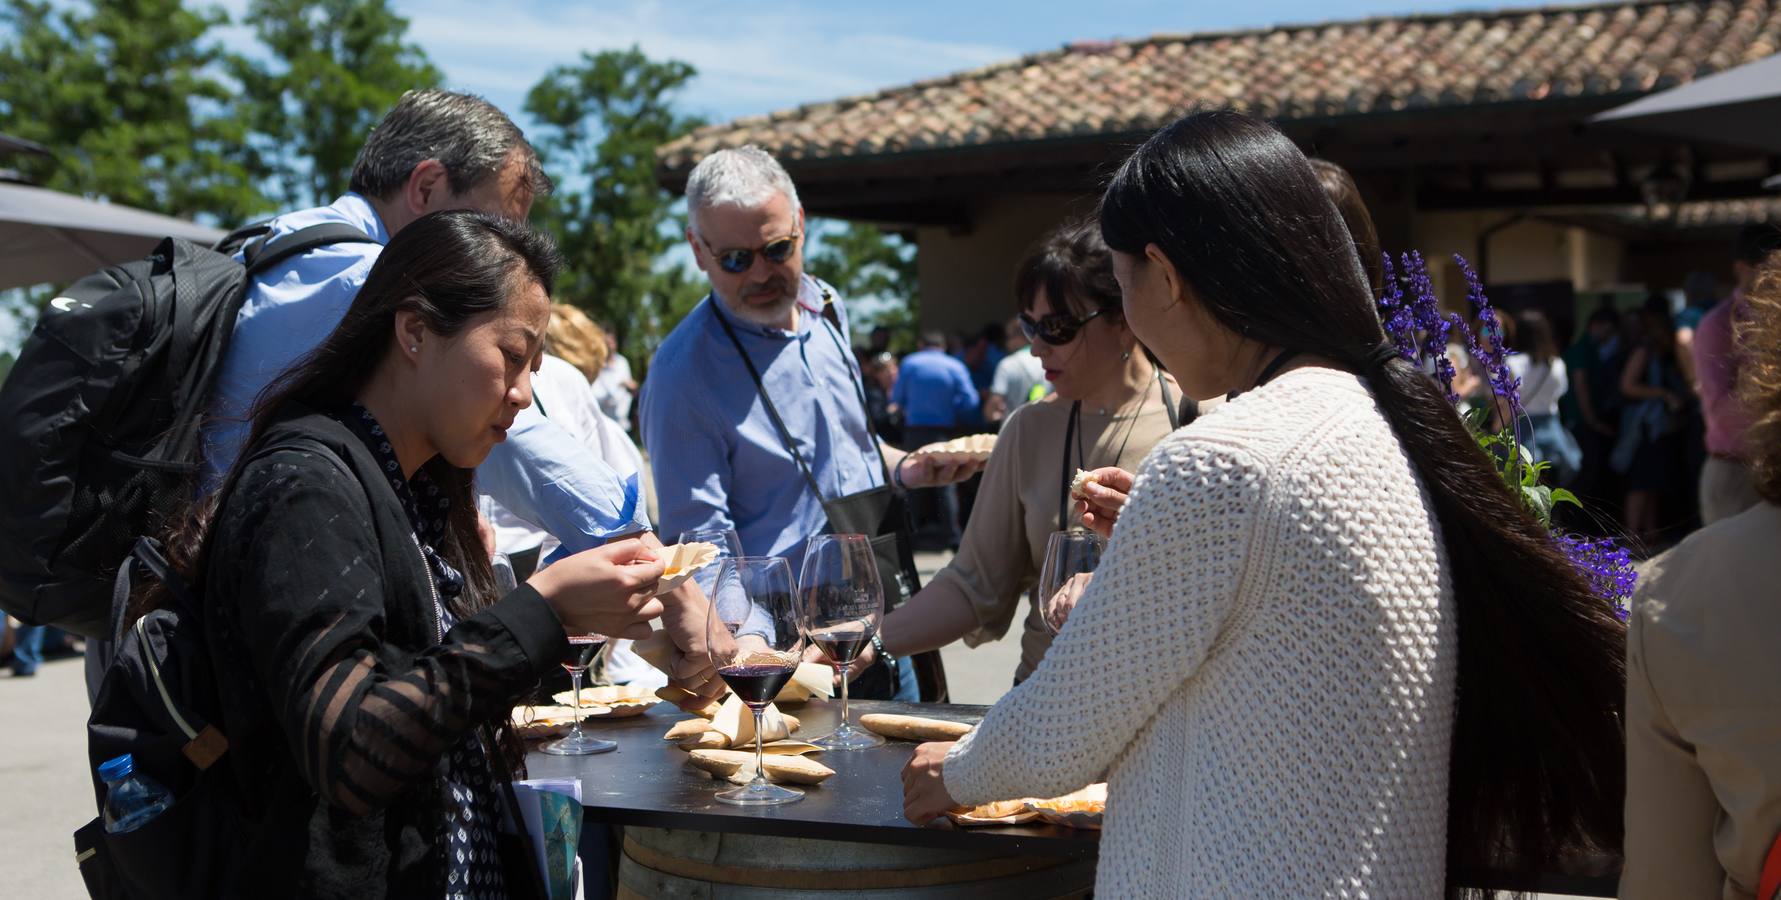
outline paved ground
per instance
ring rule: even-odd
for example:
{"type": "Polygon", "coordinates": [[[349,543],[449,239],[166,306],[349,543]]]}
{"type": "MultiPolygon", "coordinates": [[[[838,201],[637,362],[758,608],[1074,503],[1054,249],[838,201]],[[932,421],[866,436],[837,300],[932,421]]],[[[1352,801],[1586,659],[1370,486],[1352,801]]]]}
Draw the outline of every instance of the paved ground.
{"type": "Polygon", "coordinates": [[[95,816],[93,791],[87,769],[84,726],[88,710],[80,658],[48,661],[33,678],[21,679],[0,673],[0,779],[0,874],[0,895],[37,900],[74,900],[87,896],[73,860],[72,832],[95,816]]]}

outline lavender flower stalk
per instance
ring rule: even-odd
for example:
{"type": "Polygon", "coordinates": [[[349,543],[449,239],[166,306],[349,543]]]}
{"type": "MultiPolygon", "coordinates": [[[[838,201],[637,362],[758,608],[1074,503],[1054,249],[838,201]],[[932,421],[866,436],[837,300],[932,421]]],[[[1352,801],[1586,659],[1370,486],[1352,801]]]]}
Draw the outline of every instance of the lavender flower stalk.
{"type": "Polygon", "coordinates": [[[1509,352],[1480,278],[1463,257],[1454,257],[1467,283],[1469,303],[1480,326],[1475,331],[1463,316],[1442,312],[1425,263],[1419,254],[1412,252],[1400,256],[1403,279],[1388,255],[1384,261],[1386,292],[1380,300],[1380,314],[1386,333],[1400,354],[1430,374],[1457,408],[1461,400],[1453,390],[1455,368],[1446,351],[1456,327],[1467,349],[1483,370],[1506,424],[1498,431],[1489,431],[1487,417],[1473,414],[1466,420],[1481,448],[1497,465],[1506,485],[1517,494],[1531,513],[1552,532],[1554,542],[1601,598],[1611,603],[1622,622],[1628,617],[1627,605],[1636,580],[1629,553],[1611,539],[1597,539],[1563,533],[1552,527],[1551,516],[1555,503],[1581,504],[1571,492],[1540,483],[1547,464],[1526,459],[1513,427],[1524,414],[1519,394],[1520,382],[1506,363],[1509,352]],[[1480,330],[1490,338],[1481,342],[1480,330]]]}

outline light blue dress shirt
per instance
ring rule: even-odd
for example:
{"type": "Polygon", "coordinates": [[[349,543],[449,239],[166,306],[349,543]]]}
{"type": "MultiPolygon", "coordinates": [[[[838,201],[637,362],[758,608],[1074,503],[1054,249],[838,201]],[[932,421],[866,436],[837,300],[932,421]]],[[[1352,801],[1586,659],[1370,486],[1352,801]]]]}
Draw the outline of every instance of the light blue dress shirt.
{"type": "Polygon", "coordinates": [[[826,286],[806,275],[801,287],[796,331],[760,326],[733,315],[710,295],[671,332],[658,351],[643,387],[640,411],[644,439],[653,466],[661,530],[670,540],[685,530],[735,528],[747,556],[786,556],[797,578],[807,538],[824,531],[828,519],[770,420],[746,368],[717,318],[726,317],[761,375],[766,389],[828,501],[883,485],[883,476],[855,381],[858,375],[846,329],[847,317],[839,298],[832,301],[843,328],[837,329],[820,315],[826,286]]]}
{"type": "Polygon", "coordinates": [[[905,426],[955,428],[968,422],[975,416],[979,402],[979,396],[966,365],[941,350],[929,348],[912,353],[901,362],[891,401],[903,409],[905,426]]]}
{"type": "MultiPolygon", "coordinates": [[[[350,192],[331,205],[280,216],[274,223],[272,237],[320,223],[345,223],[363,231],[378,243],[346,243],[319,248],[268,269],[249,288],[218,376],[210,418],[203,432],[208,488],[213,488],[235,460],[250,431],[249,413],[260,392],[295,361],[321,344],[345,315],[390,235],[367,199],[350,192]]],[[[609,536],[647,529],[647,512],[640,507],[637,477],[622,481],[602,461],[566,431],[539,414],[535,406],[524,411],[477,472],[478,489],[493,496],[516,515],[555,535],[571,553],[597,545],[609,536]]]]}

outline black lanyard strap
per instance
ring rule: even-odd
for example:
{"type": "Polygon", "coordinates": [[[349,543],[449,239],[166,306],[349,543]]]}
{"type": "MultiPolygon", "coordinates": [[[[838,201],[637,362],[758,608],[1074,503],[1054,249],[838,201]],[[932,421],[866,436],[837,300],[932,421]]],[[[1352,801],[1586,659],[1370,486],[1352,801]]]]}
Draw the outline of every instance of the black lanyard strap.
{"type": "MultiPolygon", "coordinates": [[[[1078,443],[1081,401],[1073,401],[1071,407],[1063,447],[1059,502],[1058,530],[1069,530],[1070,488],[1074,480],[1074,468],[1071,457],[1072,445],[1078,443]]],[[[1184,423],[1182,410],[1175,401],[1160,366],[1155,373],[1163,405],[1171,425],[1171,431],[1178,429],[1184,423]]],[[[1183,404],[1189,408],[1187,423],[1197,416],[1197,407],[1190,398],[1183,404]]],[[[1141,401],[1139,406],[1132,415],[1131,428],[1136,429],[1138,418],[1143,414],[1143,405],[1141,401]]],[[[1080,451],[1077,455],[1077,462],[1085,462],[1080,451]]],[[[1112,464],[1120,465],[1117,454],[1112,464]]],[[[1118,454],[1123,455],[1123,443],[1118,454]]]]}
{"type": "MultiPolygon", "coordinates": [[[[794,438],[777,410],[764,385],[764,380],[737,335],[724,310],[714,307],[713,312],[745,366],[757,390],[758,395],[785,448],[792,457],[807,485],[820,503],[828,503],[808,463],[798,449],[794,438]]],[[[890,483],[887,467],[866,407],[863,383],[844,352],[843,361],[853,377],[870,438],[879,457],[886,484],[890,483]]],[[[840,341],[826,317],[820,316],[837,347],[841,348],[840,341]]],[[[721,300],[714,293],[708,301],[720,305],[721,300]]]]}

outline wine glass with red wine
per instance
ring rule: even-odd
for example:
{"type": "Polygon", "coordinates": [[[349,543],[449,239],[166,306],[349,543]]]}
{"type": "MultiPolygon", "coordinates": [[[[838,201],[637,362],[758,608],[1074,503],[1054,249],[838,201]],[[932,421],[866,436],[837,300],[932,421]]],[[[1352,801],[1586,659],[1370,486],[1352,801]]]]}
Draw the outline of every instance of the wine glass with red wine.
{"type": "Polygon", "coordinates": [[[768,783],[762,765],[762,736],[764,711],[795,673],[805,646],[789,563],[782,557],[737,557],[721,559],[709,598],[708,643],[712,663],[729,688],[753,712],[755,725],[755,777],[748,785],[715,795],[720,802],[748,806],[782,804],[802,799],[804,792],[768,783]]]}
{"type": "Polygon", "coordinates": [[[617,748],[617,743],[591,737],[582,730],[582,711],[580,693],[585,672],[607,643],[607,638],[601,634],[570,635],[571,655],[561,664],[571,675],[573,703],[576,712],[570,734],[540,747],[540,752],[555,755],[590,755],[609,752],[617,748]]]}
{"type": "Polygon", "coordinates": [[[849,726],[847,670],[876,634],[882,617],[884,600],[874,553],[867,536],[858,534],[823,534],[808,539],[799,582],[801,613],[809,640],[822,650],[840,678],[843,713],[837,730],[812,742],[829,750],[858,750],[883,745],[883,737],[849,726]]]}

